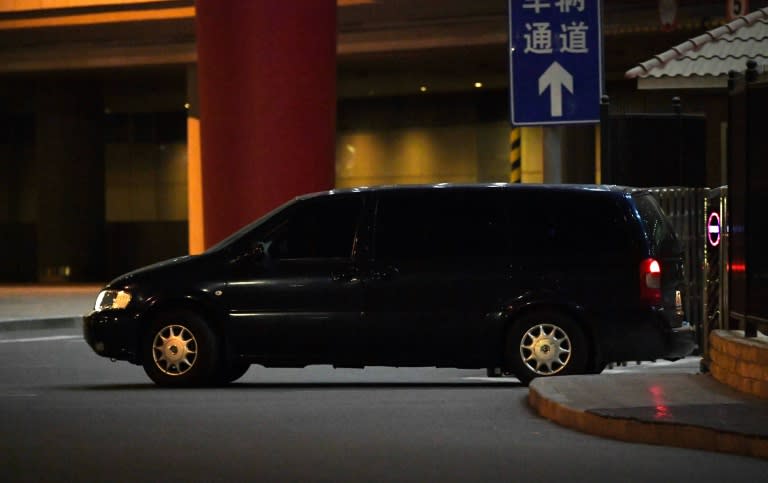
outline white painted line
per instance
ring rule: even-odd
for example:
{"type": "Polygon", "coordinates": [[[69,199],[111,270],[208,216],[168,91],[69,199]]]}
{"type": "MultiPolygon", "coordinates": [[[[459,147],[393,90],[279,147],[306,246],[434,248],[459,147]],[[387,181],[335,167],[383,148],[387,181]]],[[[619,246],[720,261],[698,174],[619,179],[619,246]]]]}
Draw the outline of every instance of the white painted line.
{"type": "Polygon", "coordinates": [[[469,377],[462,377],[463,380],[476,381],[492,382],[499,383],[515,383],[520,382],[516,378],[512,377],[489,377],[471,376],[469,377]]]}
{"type": "Polygon", "coordinates": [[[26,338],[14,339],[0,340],[0,344],[11,343],[41,342],[67,340],[82,339],[82,336],[73,336],[52,336],[48,337],[26,338]]]}

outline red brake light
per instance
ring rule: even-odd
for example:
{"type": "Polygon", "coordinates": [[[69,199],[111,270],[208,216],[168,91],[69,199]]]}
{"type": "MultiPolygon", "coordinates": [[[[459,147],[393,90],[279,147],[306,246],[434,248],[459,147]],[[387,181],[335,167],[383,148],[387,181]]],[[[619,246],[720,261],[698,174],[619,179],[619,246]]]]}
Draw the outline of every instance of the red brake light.
{"type": "Polygon", "coordinates": [[[732,264],[728,264],[728,270],[732,272],[739,272],[743,273],[746,272],[746,264],[744,263],[730,263],[732,264]]]}
{"type": "Polygon", "coordinates": [[[652,258],[647,258],[640,263],[640,295],[641,301],[654,305],[661,304],[662,300],[661,287],[661,267],[658,261],[652,258]]]}

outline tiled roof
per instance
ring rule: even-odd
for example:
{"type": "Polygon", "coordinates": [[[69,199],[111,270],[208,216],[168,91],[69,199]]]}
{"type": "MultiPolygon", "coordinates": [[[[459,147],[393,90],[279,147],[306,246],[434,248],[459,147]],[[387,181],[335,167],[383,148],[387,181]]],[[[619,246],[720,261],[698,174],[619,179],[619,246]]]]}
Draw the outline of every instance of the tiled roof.
{"type": "Polygon", "coordinates": [[[726,76],[730,70],[745,71],[747,60],[756,60],[758,72],[765,72],[768,65],[768,7],[765,7],[682,43],[632,68],[625,73],[625,78],[646,78],[709,76],[726,76]]]}

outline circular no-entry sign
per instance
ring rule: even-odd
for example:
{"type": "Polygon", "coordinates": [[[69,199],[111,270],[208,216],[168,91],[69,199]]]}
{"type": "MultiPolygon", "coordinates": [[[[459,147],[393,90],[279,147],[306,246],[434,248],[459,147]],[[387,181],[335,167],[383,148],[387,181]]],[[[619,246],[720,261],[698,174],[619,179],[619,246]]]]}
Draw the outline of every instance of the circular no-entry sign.
{"type": "Polygon", "coordinates": [[[713,211],[708,218],[707,228],[707,232],[708,240],[711,246],[715,247],[719,245],[720,241],[721,233],[721,222],[719,213],[713,211]]]}

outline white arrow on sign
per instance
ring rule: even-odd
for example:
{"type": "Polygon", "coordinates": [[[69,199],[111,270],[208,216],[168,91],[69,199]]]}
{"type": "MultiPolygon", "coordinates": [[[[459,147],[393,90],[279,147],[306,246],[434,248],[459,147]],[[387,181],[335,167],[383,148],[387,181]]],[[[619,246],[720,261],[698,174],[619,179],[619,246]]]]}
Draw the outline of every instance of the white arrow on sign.
{"type": "Polygon", "coordinates": [[[565,87],[569,92],[573,94],[573,76],[566,70],[555,60],[539,78],[538,82],[539,96],[549,87],[550,91],[551,117],[562,117],[562,88],[565,87]]]}

